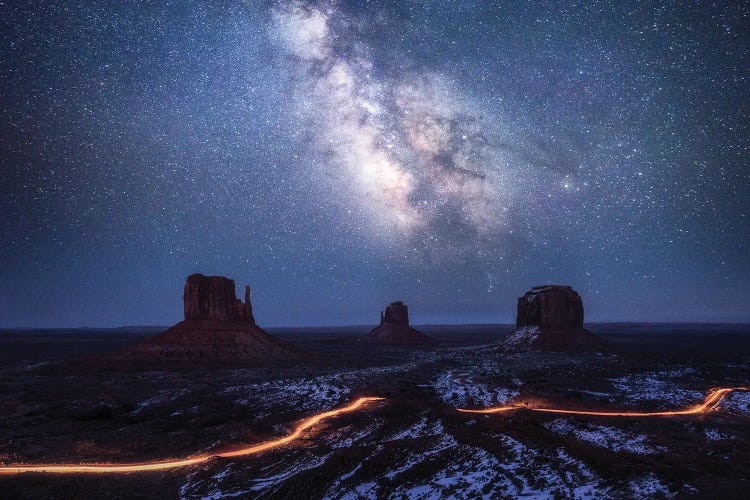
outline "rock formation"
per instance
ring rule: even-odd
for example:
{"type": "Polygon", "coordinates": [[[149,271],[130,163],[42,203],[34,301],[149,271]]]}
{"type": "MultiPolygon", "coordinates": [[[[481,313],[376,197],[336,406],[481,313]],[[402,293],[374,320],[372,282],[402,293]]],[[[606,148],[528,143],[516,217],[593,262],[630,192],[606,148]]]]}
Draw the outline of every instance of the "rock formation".
{"type": "Polygon", "coordinates": [[[187,278],[183,295],[185,319],[154,338],[129,348],[126,353],[127,359],[185,362],[229,360],[240,361],[270,361],[294,357],[300,353],[290,344],[270,336],[256,324],[250,300],[250,288],[246,286],[244,302],[236,297],[234,281],[225,277],[194,274],[187,278]]]}
{"type": "Polygon", "coordinates": [[[528,326],[537,326],[541,328],[576,329],[583,328],[584,313],[582,300],[579,294],[569,286],[553,285],[546,285],[542,286],[535,286],[523,296],[518,298],[516,328],[520,328],[528,326]]]}
{"type": "Polygon", "coordinates": [[[533,288],[518,299],[516,328],[503,343],[507,349],[513,351],[544,350],[580,350],[595,349],[604,345],[603,341],[583,327],[584,313],[582,300],[579,294],[569,286],[555,285],[534,286],[533,288]]]}
{"type": "Polygon", "coordinates": [[[201,274],[193,274],[187,278],[183,297],[184,303],[184,316],[186,320],[240,321],[255,324],[250,301],[250,286],[245,286],[245,303],[235,296],[235,284],[233,280],[218,276],[212,276],[208,277],[201,274]]]}
{"type": "Polygon", "coordinates": [[[372,330],[367,336],[367,340],[386,343],[405,344],[425,344],[434,342],[433,339],[409,326],[408,308],[402,301],[397,301],[390,304],[386,307],[385,312],[381,311],[380,320],[380,325],[372,330]]]}

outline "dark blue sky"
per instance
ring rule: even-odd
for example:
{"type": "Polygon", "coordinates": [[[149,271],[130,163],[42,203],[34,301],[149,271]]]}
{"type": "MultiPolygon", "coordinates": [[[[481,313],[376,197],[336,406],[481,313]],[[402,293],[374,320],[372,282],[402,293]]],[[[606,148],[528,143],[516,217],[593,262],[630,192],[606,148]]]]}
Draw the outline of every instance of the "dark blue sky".
{"type": "Polygon", "coordinates": [[[745,2],[633,5],[629,3],[381,2],[34,2],[0,4],[0,326],[106,326],[173,323],[181,318],[183,280],[193,272],[224,275],[253,286],[255,315],[262,326],[376,323],[381,307],[394,299],[408,302],[415,323],[512,322],[516,297],[537,283],[572,284],[582,295],[589,320],[750,321],[749,206],[750,195],[750,9],[745,2]]]}

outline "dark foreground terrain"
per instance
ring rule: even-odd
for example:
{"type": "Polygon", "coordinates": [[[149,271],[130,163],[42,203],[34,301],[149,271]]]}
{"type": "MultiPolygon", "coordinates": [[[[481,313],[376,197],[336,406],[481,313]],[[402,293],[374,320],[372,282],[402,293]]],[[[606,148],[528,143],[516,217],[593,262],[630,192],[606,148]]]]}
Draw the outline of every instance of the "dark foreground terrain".
{"type": "Polygon", "coordinates": [[[750,386],[750,328],[734,325],[594,324],[587,327],[611,344],[605,352],[585,354],[534,353],[505,355],[493,344],[511,329],[509,325],[418,327],[439,342],[426,348],[397,348],[358,342],[368,327],[270,331],[310,351],[310,357],[284,366],[131,366],[100,357],[154,334],[159,329],[0,332],[0,460],[1,464],[138,462],[222,451],[284,435],[302,418],[345,404],[360,396],[380,396],[387,399],[356,412],[325,421],[286,447],[243,458],[210,460],[204,464],[167,471],[106,475],[51,475],[35,473],[0,476],[0,498],[474,498],[531,497],[592,498],[746,498],[750,487],[750,392],[733,392],[709,415],[627,418],[545,414],[523,410],[490,415],[462,414],[455,408],[482,408],[515,401],[569,409],[664,410],[698,405],[711,387],[750,386]]]}

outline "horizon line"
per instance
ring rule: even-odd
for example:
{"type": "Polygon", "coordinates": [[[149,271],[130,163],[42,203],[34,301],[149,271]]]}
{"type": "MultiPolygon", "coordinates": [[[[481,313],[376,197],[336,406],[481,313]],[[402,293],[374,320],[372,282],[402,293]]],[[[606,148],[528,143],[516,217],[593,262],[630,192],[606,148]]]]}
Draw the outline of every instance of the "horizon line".
{"type": "MultiPolygon", "coordinates": [[[[720,321],[716,320],[692,321],[639,320],[607,320],[586,322],[583,326],[601,324],[639,324],[662,325],[732,325],[737,326],[750,325],[750,319],[743,321],[720,321]]],[[[131,325],[109,326],[34,326],[0,326],[0,330],[109,330],[147,328],[151,329],[162,328],[167,329],[175,325],[131,325]]],[[[367,324],[325,324],[297,325],[257,326],[267,329],[321,328],[365,328],[378,325],[372,322],[367,324]]],[[[500,322],[498,323],[412,323],[411,325],[417,327],[466,326],[515,326],[515,322],[500,322]]]]}

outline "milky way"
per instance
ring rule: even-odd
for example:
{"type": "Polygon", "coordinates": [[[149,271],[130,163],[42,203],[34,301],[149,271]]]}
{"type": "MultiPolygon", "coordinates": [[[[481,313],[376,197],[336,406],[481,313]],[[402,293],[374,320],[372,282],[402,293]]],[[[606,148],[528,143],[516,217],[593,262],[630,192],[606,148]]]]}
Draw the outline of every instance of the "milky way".
{"type": "MultiPolygon", "coordinates": [[[[335,169],[331,184],[324,187],[329,193],[341,188],[348,201],[366,207],[364,217],[373,221],[384,237],[433,236],[450,218],[450,212],[455,212],[456,222],[481,234],[494,232],[503,226],[507,208],[512,203],[508,169],[515,164],[493,145],[482,130],[490,124],[482,122],[471,107],[462,102],[462,95],[438,74],[416,74],[406,71],[394,77],[374,77],[375,69],[365,46],[350,55],[338,45],[346,45],[331,26],[339,13],[333,8],[324,9],[292,4],[275,10],[272,31],[300,67],[294,76],[300,83],[291,114],[300,111],[303,119],[308,120],[316,145],[313,158],[321,156],[327,160],[321,163],[323,171],[335,169]]],[[[312,171],[312,176],[321,177],[326,173],[312,171]]]]}
{"type": "Polygon", "coordinates": [[[0,6],[0,70],[2,75],[0,241],[1,273],[0,326],[166,324],[180,317],[181,282],[192,272],[226,275],[253,286],[259,323],[269,325],[372,323],[383,304],[400,298],[410,303],[415,322],[512,322],[516,297],[536,283],[571,283],[583,296],[588,318],[603,320],[748,320],[748,202],[750,198],[748,94],[748,8],[741,4],[658,5],[634,7],[602,5],[494,5],[488,2],[278,2],[226,5],[194,1],[157,4],[104,5],[81,1],[12,3],[0,6]]]}

